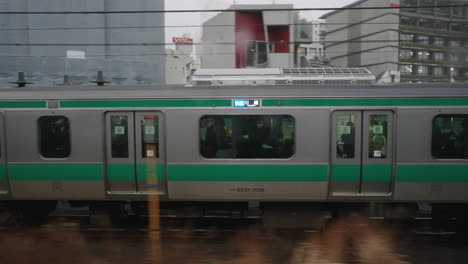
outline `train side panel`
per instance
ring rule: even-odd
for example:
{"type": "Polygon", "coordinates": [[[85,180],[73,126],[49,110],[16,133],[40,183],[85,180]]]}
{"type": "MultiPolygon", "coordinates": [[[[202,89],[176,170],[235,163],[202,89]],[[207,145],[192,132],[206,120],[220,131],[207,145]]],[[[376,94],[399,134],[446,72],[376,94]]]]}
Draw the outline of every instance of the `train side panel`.
{"type": "Polygon", "coordinates": [[[397,151],[396,178],[394,199],[397,201],[421,201],[444,202],[459,202],[468,200],[468,160],[464,159],[438,159],[432,156],[433,121],[435,117],[439,115],[447,115],[468,114],[468,109],[465,107],[433,107],[431,108],[399,108],[398,113],[397,136],[397,151]]]}
{"type": "MultiPolygon", "coordinates": [[[[103,116],[99,111],[81,110],[11,110],[6,113],[8,161],[7,165],[13,199],[37,199],[41,200],[48,199],[57,200],[61,199],[82,200],[105,199],[105,193],[103,173],[104,169],[103,156],[103,116]],[[44,157],[44,152],[54,152],[54,149],[43,150],[41,145],[49,144],[48,140],[59,140],[54,133],[61,134],[66,126],[58,125],[52,129],[44,130],[40,129],[39,121],[41,117],[49,118],[48,117],[64,116],[69,120],[70,144],[69,155],[63,154],[67,157],[44,157]],[[50,135],[41,135],[41,133],[53,133],[50,135]]],[[[49,125],[53,123],[45,123],[41,125],[49,125]]],[[[59,118],[57,122],[62,122],[59,118]]]]}
{"type": "Polygon", "coordinates": [[[168,183],[169,199],[174,200],[213,200],[236,201],[254,200],[265,201],[301,201],[326,200],[328,192],[329,148],[329,109],[323,109],[307,110],[282,108],[278,109],[211,109],[184,110],[180,109],[167,110],[166,114],[167,126],[167,145],[172,147],[167,150],[168,183]],[[291,158],[285,159],[215,159],[203,158],[200,152],[200,119],[207,115],[289,115],[295,118],[295,153],[291,158]]]}

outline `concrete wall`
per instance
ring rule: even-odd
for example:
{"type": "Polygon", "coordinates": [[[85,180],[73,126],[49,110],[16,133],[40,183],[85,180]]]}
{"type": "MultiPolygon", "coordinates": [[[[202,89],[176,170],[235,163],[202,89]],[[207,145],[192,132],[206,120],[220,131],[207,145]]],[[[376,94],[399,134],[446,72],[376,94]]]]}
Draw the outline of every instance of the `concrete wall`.
{"type": "MultiPolygon", "coordinates": [[[[36,78],[35,82],[42,84],[52,84],[52,82],[40,77],[45,72],[50,75],[54,71],[60,70],[58,74],[68,74],[92,78],[97,70],[103,70],[109,78],[116,78],[125,83],[164,83],[165,76],[164,57],[164,45],[138,45],[142,43],[164,43],[164,14],[52,14],[43,15],[39,14],[27,15],[0,15],[0,28],[18,28],[18,30],[1,31],[2,42],[31,44],[36,43],[52,43],[59,44],[63,43],[70,46],[25,46],[21,47],[9,46],[0,47],[0,56],[15,56],[14,62],[10,57],[8,64],[0,65],[1,71],[25,71],[36,78]],[[67,50],[84,52],[85,60],[70,62],[66,60],[67,50]],[[111,46],[120,43],[126,43],[131,45],[121,46],[111,46]],[[74,46],[72,44],[85,44],[74,46]],[[73,67],[68,64],[78,65],[73,67]],[[101,44],[95,46],[89,44],[101,44]]],[[[107,11],[134,10],[164,10],[164,1],[144,0],[127,1],[123,0],[50,0],[46,1],[32,0],[0,0],[0,10],[13,11],[107,11]]]]}
{"type": "Polygon", "coordinates": [[[236,64],[235,59],[235,12],[225,12],[215,16],[203,24],[203,34],[201,40],[200,52],[201,54],[201,68],[235,68],[236,64]],[[220,45],[220,41],[227,44],[220,45]]]}
{"type": "MultiPolygon", "coordinates": [[[[338,12],[327,17],[326,54],[331,59],[330,64],[333,66],[359,66],[368,67],[377,75],[384,71],[396,69],[398,61],[399,19],[399,10],[395,9],[373,9],[371,10],[346,10],[338,12]],[[380,63],[385,63],[378,66],[366,66],[380,63]],[[335,42],[345,41],[341,43],[335,43],[335,42]],[[386,64],[388,61],[393,63],[386,64]]],[[[385,7],[390,6],[391,0],[367,0],[352,7],[385,7]]]]}

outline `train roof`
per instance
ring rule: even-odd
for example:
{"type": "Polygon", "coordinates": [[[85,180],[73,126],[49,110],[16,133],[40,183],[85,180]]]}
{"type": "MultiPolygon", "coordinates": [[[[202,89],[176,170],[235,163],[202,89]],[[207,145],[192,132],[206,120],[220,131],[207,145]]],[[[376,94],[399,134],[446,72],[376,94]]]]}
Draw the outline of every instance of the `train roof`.
{"type": "Polygon", "coordinates": [[[237,98],[304,98],[331,97],[341,98],[345,97],[354,98],[376,97],[389,98],[422,97],[468,97],[468,83],[425,83],[423,84],[403,84],[381,85],[355,85],[299,86],[283,86],[279,85],[271,86],[224,86],[220,87],[206,86],[187,87],[175,85],[141,86],[116,86],[112,85],[104,86],[53,86],[13,88],[14,87],[0,88],[0,100],[11,100],[20,99],[24,100],[45,99],[113,99],[144,99],[154,98],[161,99],[197,99],[226,98],[230,99],[237,98]]]}

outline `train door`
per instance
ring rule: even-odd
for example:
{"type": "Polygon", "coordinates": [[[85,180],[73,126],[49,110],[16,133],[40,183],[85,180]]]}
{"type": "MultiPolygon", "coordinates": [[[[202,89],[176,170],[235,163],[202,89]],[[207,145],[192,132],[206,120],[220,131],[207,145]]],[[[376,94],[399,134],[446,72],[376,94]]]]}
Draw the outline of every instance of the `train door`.
{"type": "Polygon", "coordinates": [[[393,112],[389,111],[335,111],[332,116],[332,149],[330,183],[330,196],[357,196],[362,195],[386,197],[392,195],[393,176],[393,112]]]}
{"type": "Polygon", "coordinates": [[[107,142],[106,148],[107,158],[107,175],[108,191],[113,194],[138,193],[146,193],[156,191],[159,193],[165,193],[164,154],[162,140],[163,135],[162,126],[162,117],[161,113],[155,112],[109,112],[106,114],[107,142]]]}
{"type": "Polygon", "coordinates": [[[5,137],[4,118],[3,114],[0,113],[0,199],[3,195],[3,198],[9,194],[9,187],[7,179],[5,149],[6,151],[5,144],[5,137]]]}

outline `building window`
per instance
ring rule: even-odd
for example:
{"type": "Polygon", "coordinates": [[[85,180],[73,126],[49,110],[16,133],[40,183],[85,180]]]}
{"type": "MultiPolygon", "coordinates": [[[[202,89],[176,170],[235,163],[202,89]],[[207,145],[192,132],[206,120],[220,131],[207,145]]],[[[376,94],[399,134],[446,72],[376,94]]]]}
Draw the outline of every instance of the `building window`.
{"type": "Polygon", "coordinates": [[[445,40],[443,38],[435,37],[433,39],[433,44],[439,46],[445,46],[445,40]]]}
{"type": "Polygon", "coordinates": [[[451,31],[462,32],[463,30],[463,25],[461,24],[452,24],[451,27],[451,31]]]}
{"type": "Polygon", "coordinates": [[[417,39],[419,40],[417,42],[421,44],[428,44],[430,43],[430,39],[429,36],[421,35],[419,35],[417,39]]]}
{"type": "Polygon", "coordinates": [[[416,0],[401,0],[401,6],[405,8],[401,9],[401,12],[416,13],[417,13],[417,9],[415,8],[406,8],[408,7],[414,7],[418,6],[418,1],[416,0]]]}
{"type": "Polygon", "coordinates": [[[461,45],[461,41],[457,40],[450,40],[449,42],[449,46],[452,47],[460,47],[461,45]]]}
{"type": "Polygon", "coordinates": [[[453,17],[460,18],[464,18],[465,16],[465,8],[463,7],[452,7],[452,13],[453,17]]]}
{"type": "Polygon", "coordinates": [[[288,115],[210,115],[201,117],[199,126],[200,136],[200,153],[204,158],[213,159],[286,159],[293,156],[295,147],[295,121],[293,117],[288,115]]]}
{"type": "Polygon", "coordinates": [[[404,64],[399,66],[399,69],[402,74],[412,74],[413,72],[413,66],[411,65],[406,65],[404,64]]]}
{"type": "Polygon", "coordinates": [[[430,52],[424,51],[419,51],[418,54],[418,59],[421,60],[428,60],[430,56],[430,52]]]}
{"type": "MultiPolygon", "coordinates": [[[[267,49],[267,43],[264,41],[248,41],[247,46],[246,56],[247,58],[247,66],[256,67],[264,64],[267,63],[268,58],[267,49]]],[[[273,46],[271,42],[270,45],[270,50],[273,50],[273,46]]]]}
{"type": "Polygon", "coordinates": [[[439,6],[441,7],[436,7],[436,15],[438,16],[445,17],[449,17],[450,15],[450,10],[448,6],[447,5],[447,1],[445,0],[436,0],[434,4],[435,6],[439,6]]]}
{"type": "Polygon", "coordinates": [[[445,54],[441,52],[434,52],[434,60],[437,61],[444,61],[445,59],[445,54]]]}
{"type": "Polygon", "coordinates": [[[450,76],[455,77],[459,76],[459,71],[460,73],[459,69],[455,68],[450,68],[450,76]]]}
{"type": "Polygon", "coordinates": [[[436,29],[440,31],[448,31],[450,26],[448,23],[439,23],[436,25],[436,29]]]}
{"type": "Polygon", "coordinates": [[[414,40],[414,36],[413,34],[409,34],[401,33],[400,36],[400,41],[405,42],[413,42],[414,40]]]}
{"type": "MultiPolygon", "coordinates": [[[[419,11],[421,14],[426,15],[433,15],[434,11],[434,9],[432,8],[420,8],[419,11]]],[[[422,6],[432,6],[434,5],[434,1],[432,0],[420,0],[419,5],[422,6]]]]}
{"type": "Polygon", "coordinates": [[[433,27],[433,23],[431,22],[424,21],[426,22],[421,22],[419,23],[419,27],[423,28],[427,28],[432,29],[433,27]]]}
{"type": "Polygon", "coordinates": [[[401,51],[400,49],[400,59],[409,59],[413,58],[413,55],[415,53],[411,50],[402,49],[401,51]]]}
{"type": "Polygon", "coordinates": [[[70,122],[68,118],[64,116],[43,116],[38,119],[39,131],[39,148],[41,156],[45,158],[65,158],[69,156],[71,147],[70,140],[70,122]]]}
{"type": "Polygon", "coordinates": [[[428,73],[428,66],[420,65],[418,66],[417,67],[417,74],[420,75],[427,75],[428,73]]]}
{"type": "Polygon", "coordinates": [[[438,76],[443,76],[444,74],[444,68],[442,67],[433,67],[433,75],[438,76]]]}
{"type": "Polygon", "coordinates": [[[439,159],[468,159],[468,148],[466,145],[466,139],[468,135],[468,115],[440,115],[433,118],[432,135],[432,157],[439,159]]]}
{"type": "Polygon", "coordinates": [[[459,61],[459,56],[455,54],[449,54],[449,62],[455,63],[459,61]]]}

